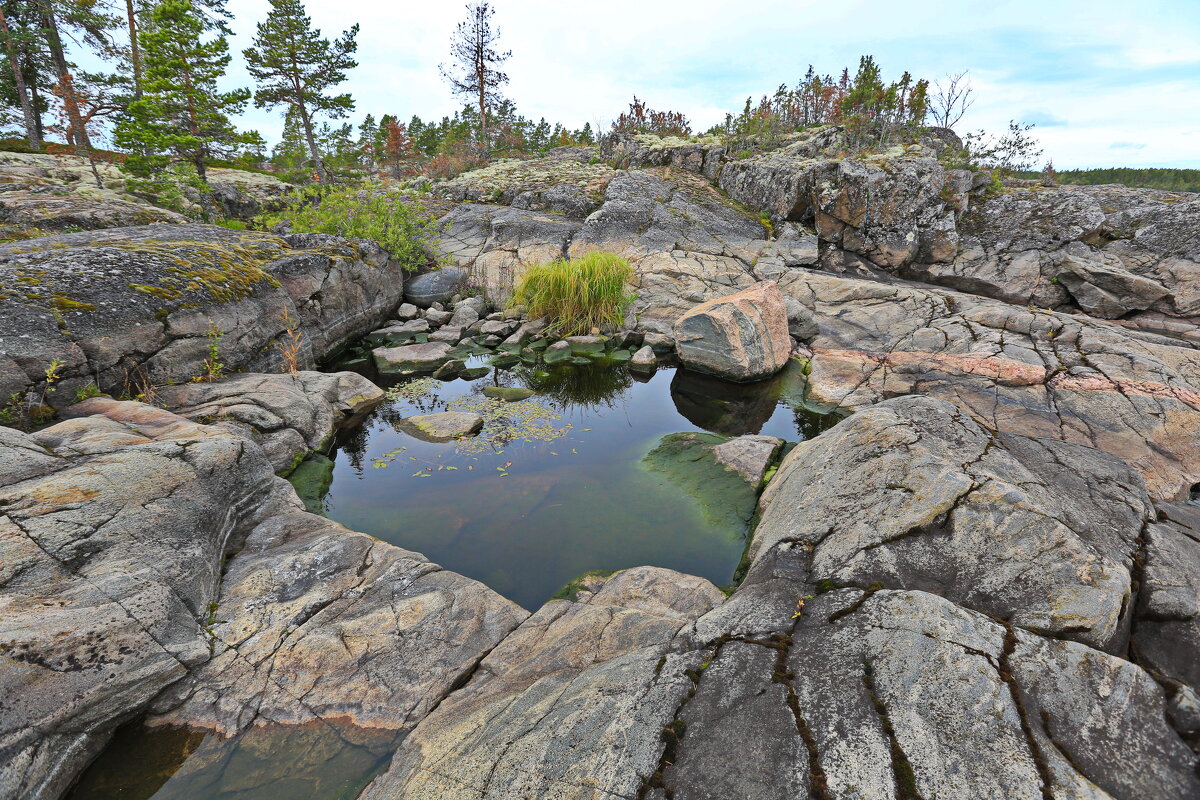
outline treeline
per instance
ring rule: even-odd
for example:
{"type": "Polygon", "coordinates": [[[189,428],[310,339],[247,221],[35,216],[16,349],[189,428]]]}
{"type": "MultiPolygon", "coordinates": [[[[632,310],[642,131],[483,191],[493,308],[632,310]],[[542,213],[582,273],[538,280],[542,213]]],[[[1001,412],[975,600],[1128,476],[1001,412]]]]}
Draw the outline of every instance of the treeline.
{"type": "MultiPolygon", "coordinates": [[[[1056,177],[1059,184],[1078,185],[1122,184],[1129,187],[1191,192],[1200,192],[1200,169],[1164,168],[1131,168],[1113,167],[1104,169],[1078,169],[1056,171],[1056,177]]],[[[1040,173],[1027,172],[1020,176],[1026,178],[1040,178],[1040,173]]]]}
{"type": "MultiPolygon", "coordinates": [[[[448,178],[485,163],[488,158],[539,156],[556,147],[596,144],[596,135],[590,123],[572,131],[559,123],[551,124],[543,118],[535,122],[518,113],[512,101],[505,99],[489,111],[486,130],[481,124],[478,109],[469,105],[453,115],[426,122],[417,114],[404,121],[396,115],[384,114],[378,118],[369,113],[358,126],[321,124],[316,131],[318,146],[334,175],[346,179],[377,175],[400,179],[421,175],[436,178],[448,178]]],[[[302,182],[310,160],[299,123],[294,115],[288,115],[280,142],[272,150],[270,162],[285,178],[302,182]]]]}

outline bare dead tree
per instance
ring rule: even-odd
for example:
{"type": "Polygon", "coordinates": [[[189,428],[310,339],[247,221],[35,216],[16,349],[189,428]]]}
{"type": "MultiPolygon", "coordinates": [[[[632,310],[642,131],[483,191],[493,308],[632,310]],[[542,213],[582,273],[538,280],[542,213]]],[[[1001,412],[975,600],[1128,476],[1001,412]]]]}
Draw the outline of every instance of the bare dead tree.
{"type": "Polygon", "coordinates": [[[501,100],[498,88],[509,82],[509,77],[498,68],[511,56],[511,51],[498,51],[496,45],[500,36],[500,29],[494,26],[491,19],[495,12],[488,2],[475,0],[466,4],[467,19],[457,25],[451,40],[451,55],[454,63],[439,65],[443,76],[449,82],[454,93],[477,99],[480,115],[480,138],[483,149],[487,152],[487,109],[501,100]]]}
{"type": "Polygon", "coordinates": [[[951,75],[933,85],[935,89],[930,104],[930,114],[935,127],[952,128],[959,122],[974,102],[973,89],[971,85],[968,72],[964,71],[956,75],[951,75]]]}

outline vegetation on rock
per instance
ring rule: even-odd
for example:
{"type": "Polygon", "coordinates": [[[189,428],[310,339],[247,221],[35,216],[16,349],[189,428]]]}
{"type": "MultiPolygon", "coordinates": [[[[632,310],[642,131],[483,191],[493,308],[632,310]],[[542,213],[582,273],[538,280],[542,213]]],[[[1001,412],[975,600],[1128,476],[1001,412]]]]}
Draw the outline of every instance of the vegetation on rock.
{"type": "Polygon", "coordinates": [[[560,259],[531,267],[516,285],[510,304],[524,306],[530,318],[546,318],[550,331],[556,335],[567,336],[586,333],[594,329],[618,328],[623,324],[625,309],[636,299],[625,288],[632,280],[634,271],[627,260],[613,253],[595,251],[573,259],[560,259]]]}

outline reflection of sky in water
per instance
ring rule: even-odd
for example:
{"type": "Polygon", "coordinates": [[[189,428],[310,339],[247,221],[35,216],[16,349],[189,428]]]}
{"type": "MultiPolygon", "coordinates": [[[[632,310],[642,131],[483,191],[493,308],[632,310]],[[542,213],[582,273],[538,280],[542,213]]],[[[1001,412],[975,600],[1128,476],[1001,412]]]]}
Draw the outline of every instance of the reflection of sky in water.
{"type": "Polygon", "coordinates": [[[759,432],[800,440],[796,413],[777,400],[778,385],[746,389],[662,369],[646,383],[634,380],[624,370],[598,365],[591,367],[561,367],[548,374],[531,370],[495,373],[471,383],[456,381],[439,385],[436,398],[398,402],[373,414],[363,427],[343,438],[326,504],[329,516],[349,527],[421,553],[443,566],[481,581],[529,609],[535,609],[565,583],[586,570],[656,565],[706,577],[719,585],[729,583],[744,545],[744,529],[731,530],[706,520],[695,500],[660,474],[643,469],[640,459],[667,433],[708,429],[726,433],[759,432]],[[534,400],[559,411],[554,427],[571,426],[561,438],[550,441],[517,442],[478,454],[459,454],[455,445],[422,442],[394,428],[400,416],[439,410],[498,381],[507,385],[526,385],[540,392],[534,400]],[[387,469],[372,468],[372,460],[405,447],[387,469]]]}

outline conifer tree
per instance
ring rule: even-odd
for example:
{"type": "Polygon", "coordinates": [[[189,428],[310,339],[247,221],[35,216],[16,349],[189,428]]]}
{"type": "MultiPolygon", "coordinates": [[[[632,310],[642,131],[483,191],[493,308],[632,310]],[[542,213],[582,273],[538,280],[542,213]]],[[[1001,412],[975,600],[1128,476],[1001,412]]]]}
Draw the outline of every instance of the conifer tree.
{"type": "Polygon", "coordinates": [[[355,24],[334,41],[321,37],[320,31],[313,28],[300,0],[271,0],[272,9],[264,22],[258,24],[254,45],[244,51],[249,70],[256,81],[255,105],[263,109],[283,105],[295,109],[299,116],[313,163],[321,182],[330,182],[330,175],[322,159],[314,131],[313,119],[316,114],[324,114],[333,119],[343,118],[354,109],[354,101],[348,93],[332,95],[328,91],[345,81],[346,71],[358,65],[353,56],[357,48],[356,39],[359,26],[355,24]]]}
{"type": "Polygon", "coordinates": [[[142,97],[130,103],[127,117],[119,123],[114,133],[115,142],[135,153],[127,162],[133,172],[149,175],[173,161],[183,160],[193,164],[200,179],[206,179],[206,162],[215,156],[232,154],[238,147],[258,141],[257,133],[238,133],[228,117],[241,112],[250,96],[249,89],[220,92],[216,81],[224,75],[230,58],[224,34],[206,42],[201,39],[208,26],[191,0],[162,0],[150,13],[150,24],[139,33],[143,73],[142,97]]]}
{"type": "Polygon", "coordinates": [[[467,20],[458,24],[451,42],[451,55],[455,63],[449,67],[442,65],[441,70],[455,94],[475,98],[478,107],[480,143],[486,152],[488,142],[487,109],[500,101],[498,89],[509,81],[508,76],[498,68],[511,56],[511,51],[498,51],[495,47],[501,32],[491,22],[495,12],[487,1],[475,0],[466,5],[467,20]]]}

